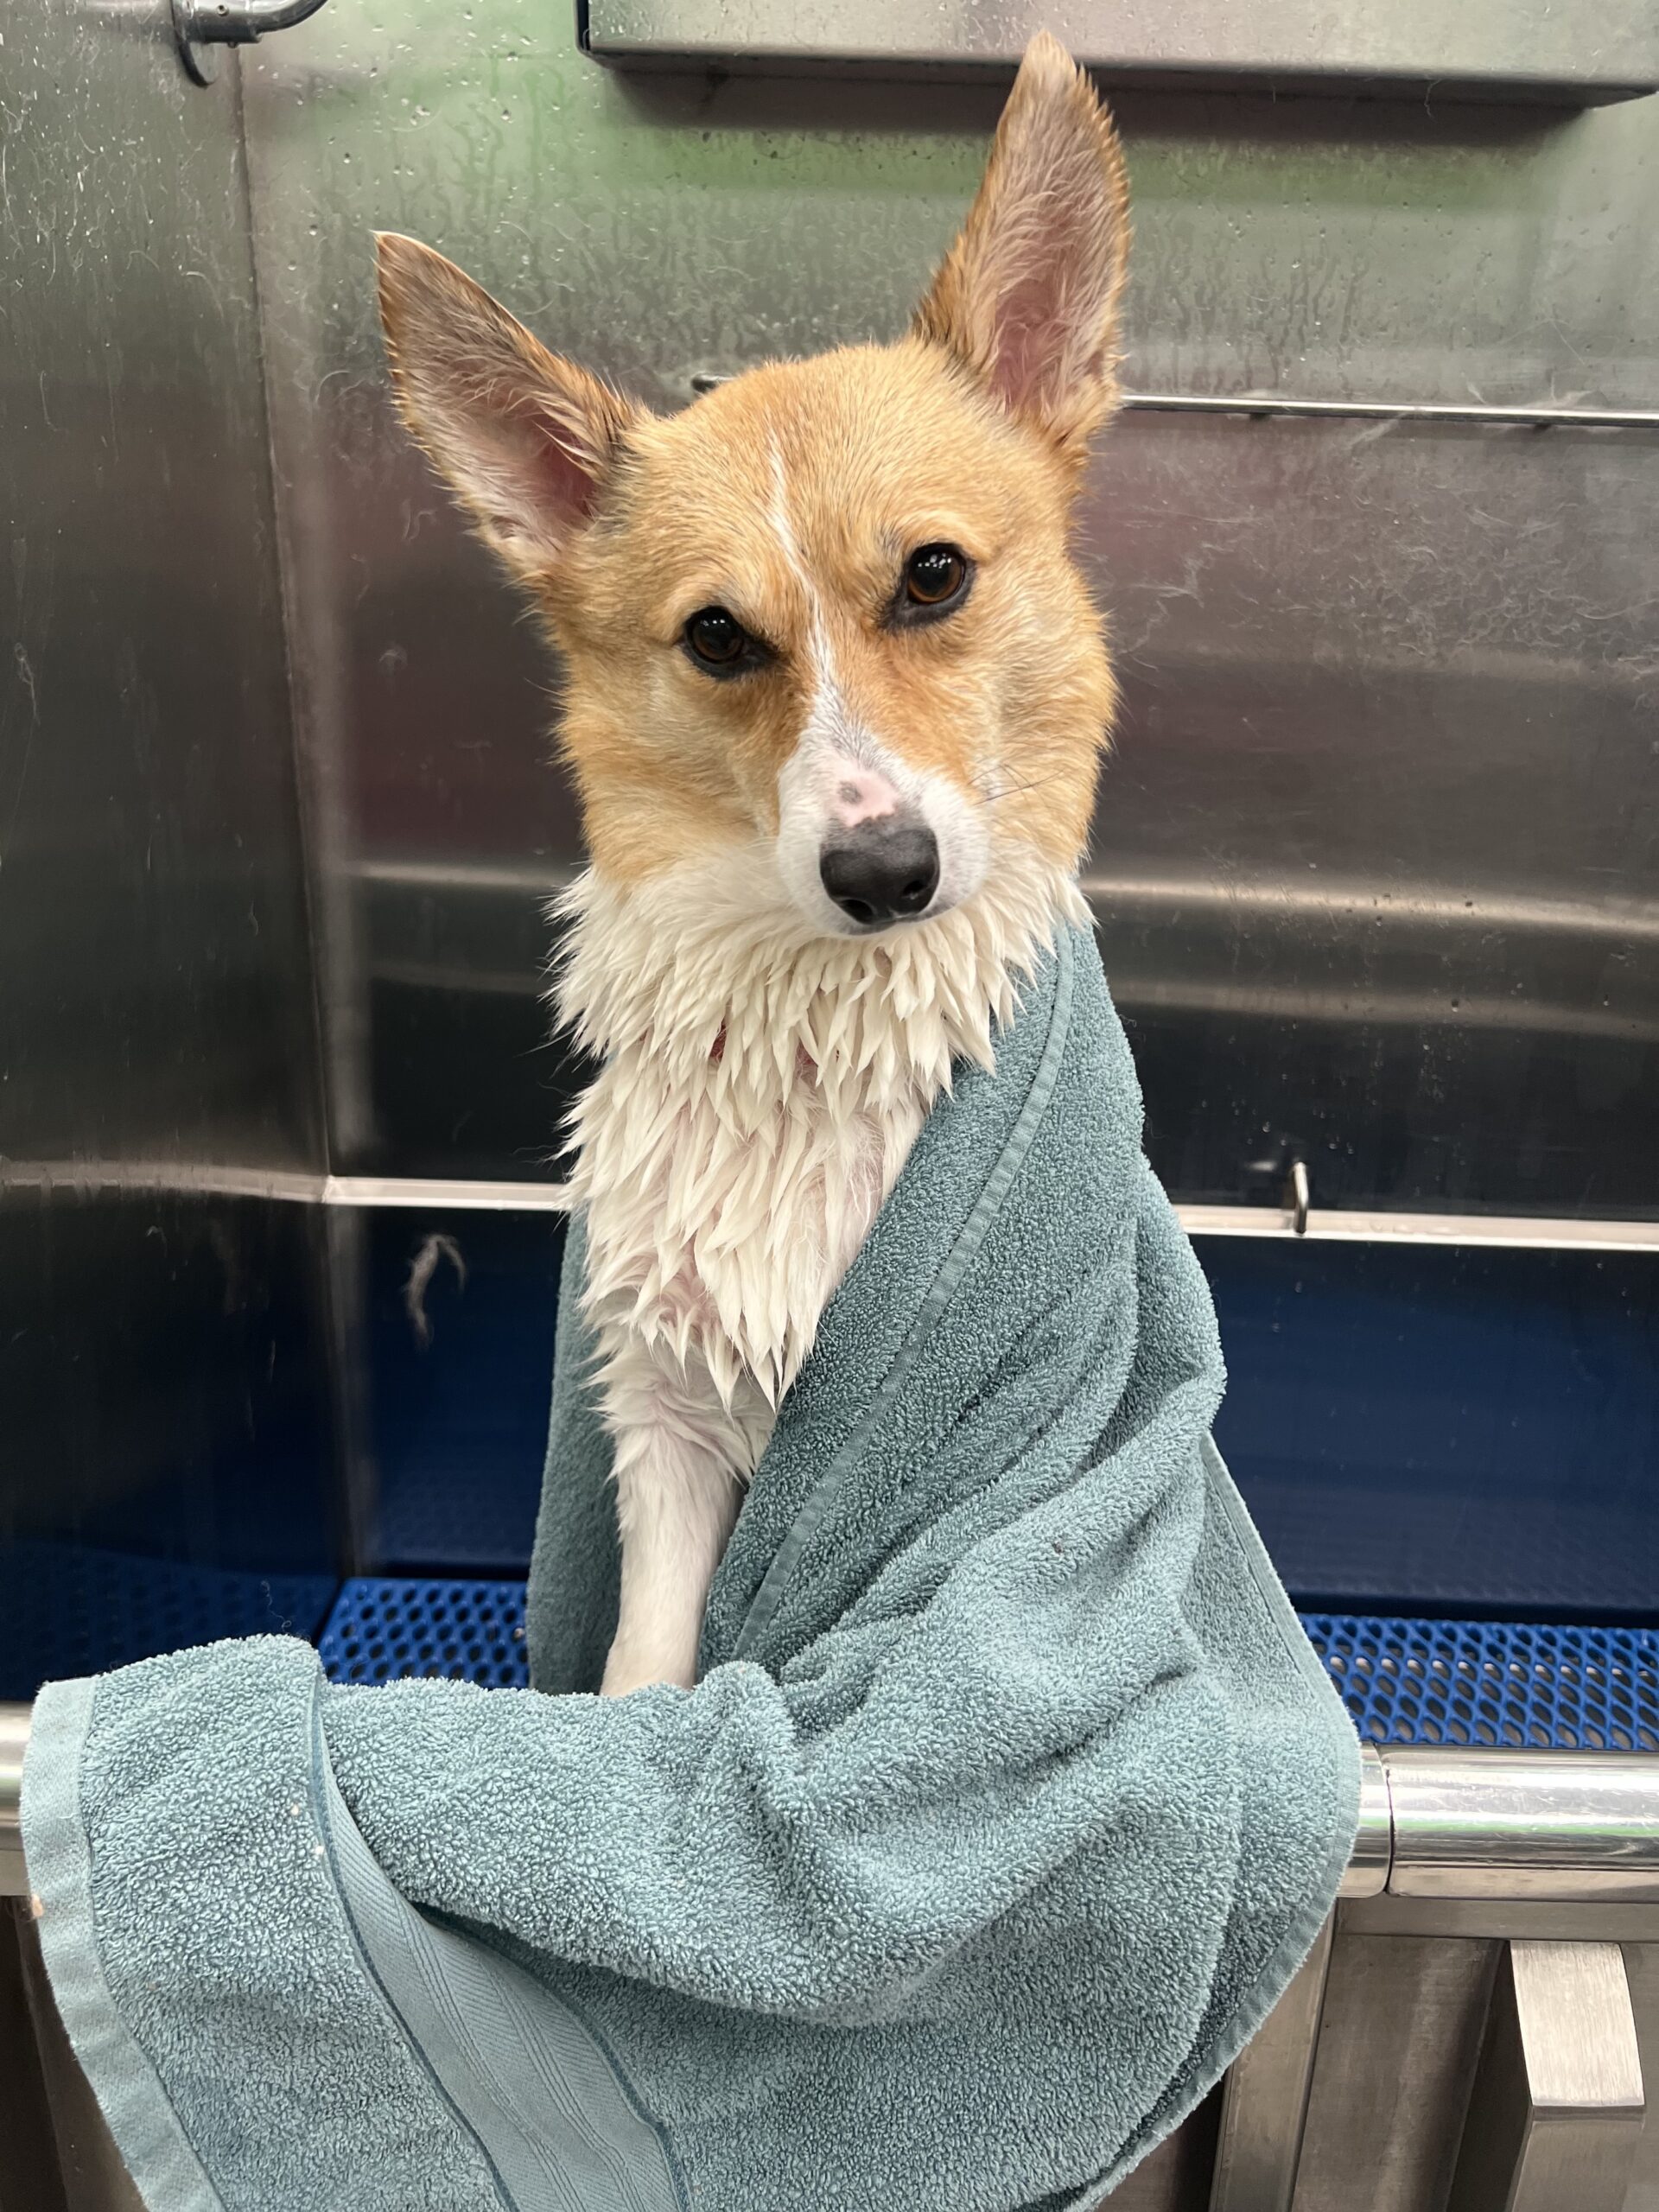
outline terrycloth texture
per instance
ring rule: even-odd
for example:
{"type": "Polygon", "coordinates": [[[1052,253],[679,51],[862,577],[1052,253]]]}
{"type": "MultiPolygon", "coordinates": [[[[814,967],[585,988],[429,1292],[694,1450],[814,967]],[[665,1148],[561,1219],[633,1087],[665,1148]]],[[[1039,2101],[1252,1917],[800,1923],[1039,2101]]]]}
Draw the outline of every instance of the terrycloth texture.
{"type": "MultiPolygon", "coordinates": [[[[48,1962],[71,2031],[152,2205],[256,2212],[1056,2212],[1091,2204],[1206,2090],[1282,1989],[1332,1903],[1357,1818],[1357,1748],[1207,1438],[1223,1376],[1211,1305],[1192,1252],[1141,1154],[1139,1094],[1090,942],[1069,935],[1029,988],[990,1077],[970,1072],[936,1109],[788,1398],[710,1597],[699,1688],[646,1690],[618,1702],[436,1684],[333,1690],[303,1644],[277,1640],[217,1646],[48,1691],[39,1706],[24,1793],[25,1835],[48,1962]]],[[[582,1242],[571,1236],[548,1471],[531,1593],[531,1677],[544,1692],[595,1685],[616,1609],[616,1536],[576,1302],[582,1242]]]]}

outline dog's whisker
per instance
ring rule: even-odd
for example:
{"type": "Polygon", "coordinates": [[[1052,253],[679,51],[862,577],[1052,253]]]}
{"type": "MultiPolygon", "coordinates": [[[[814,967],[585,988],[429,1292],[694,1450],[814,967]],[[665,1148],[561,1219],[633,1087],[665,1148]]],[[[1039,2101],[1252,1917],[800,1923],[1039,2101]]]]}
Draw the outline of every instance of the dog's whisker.
{"type": "Polygon", "coordinates": [[[1013,797],[1024,795],[1067,779],[1071,772],[1057,772],[1050,775],[1013,784],[1006,784],[986,794],[986,804],[995,806],[1013,797]]]}

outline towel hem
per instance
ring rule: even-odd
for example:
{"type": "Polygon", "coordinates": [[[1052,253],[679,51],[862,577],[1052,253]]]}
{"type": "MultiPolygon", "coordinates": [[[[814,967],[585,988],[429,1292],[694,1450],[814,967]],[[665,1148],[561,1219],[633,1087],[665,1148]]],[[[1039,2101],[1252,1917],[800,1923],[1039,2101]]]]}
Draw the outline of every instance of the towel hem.
{"type": "Polygon", "coordinates": [[[502,2212],[518,2212],[493,2158],[438,2075],[436,2068],[395,2003],[364,1936],[352,1890],[342,1868],[338,1823],[351,1821],[328,1762],[321,1714],[322,1683],[314,1685],[309,1718],[309,1791],[314,1815],[327,1853],[329,1874],[351,1942],[368,1987],[373,1992],[390,2023],[450,2118],[484,2164],[502,2212]]]}
{"type": "Polygon", "coordinates": [[[671,2145],[607,2044],[575,2008],[466,1924],[423,1915],[391,1883],[358,1827],[329,1763],[319,1706],[314,1706],[313,1796],[333,1878],[365,1978],[449,2115],[478,2153],[501,2212],[554,2212],[577,2201],[578,2174],[560,2146],[561,2133],[598,2168],[581,2180],[581,2201],[624,2212],[687,2212],[684,2190],[671,2145]],[[629,2141],[607,2095],[620,2101],[635,2133],[629,2141]]]}
{"type": "Polygon", "coordinates": [[[175,2212],[225,2212],[224,2203],[207,2177],[150,2059],[123,2020],[106,1980],[98,1942],[92,1891],[92,1847],[80,1804],[80,1760],[90,1731],[97,1680],[85,1678],[47,1684],[35,1700],[25,1764],[22,1809],[26,1865],[53,1995],[73,2049],[89,2081],[118,2149],[144,2202],[175,2212]]]}
{"type": "MultiPolygon", "coordinates": [[[[1328,1747],[1338,1755],[1332,1766],[1332,1844],[1313,1896],[1290,1916],[1266,1965],[1222,2031],[1206,2045],[1188,2077],[1193,2091],[1185,2106],[1066,2203],[1065,2212],[1091,2212],[1103,2193],[1115,2190],[1189,2114],[1222,2077],[1259,2031],[1306,1959],[1327,1917],[1334,1910],[1357,1829],[1361,1781],[1357,1736],[1352,1738],[1352,1758],[1342,1762],[1338,1733],[1332,1731],[1328,1747]]],[[[1243,1506],[1214,1439],[1206,1437],[1202,1443],[1209,1493],[1219,1502],[1269,1621],[1281,1637],[1305,1687],[1313,1693],[1314,1702],[1330,1716],[1335,1696],[1243,1506]]],[[[1337,1704],[1344,1737],[1350,1733],[1344,1710],[1337,1704]]]]}
{"type": "Polygon", "coordinates": [[[1204,1446],[1211,1494],[1218,1496],[1270,1620],[1280,1634],[1316,1707],[1338,1725],[1328,1732],[1328,1747],[1334,1755],[1330,1773],[1332,1804],[1328,1827],[1332,1839],[1315,1897],[1294,1916],[1249,1995],[1206,2052],[1205,2070],[1217,2080],[1262,2025],[1308,1955],[1325,1919],[1333,1912],[1357,1832],[1361,1778],[1358,1740],[1271,1567],[1257,1532],[1250,1523],[1214,1441],[1206,1438],[1204,1446]]]}

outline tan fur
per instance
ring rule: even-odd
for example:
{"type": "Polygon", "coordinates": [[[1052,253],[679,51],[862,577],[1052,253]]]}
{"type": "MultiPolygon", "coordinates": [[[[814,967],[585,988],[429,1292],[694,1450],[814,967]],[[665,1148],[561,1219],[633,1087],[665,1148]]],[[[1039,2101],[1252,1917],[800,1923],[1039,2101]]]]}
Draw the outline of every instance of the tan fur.
{"type": "Polygon", "coordinates": [[[381,238],[382,308],[403,413],[537,606],[567,669],[562,745],[581,798],[593,874],[575,898],[562,1007],[607,1060],[577,1116],[575,1188],[588,1216],[590,1303],[616,1457],[624,1551],[622,1620],[605,1687],[691,1678],[702,1604],[746,1478],[832,1293],[958,1056],[984,1058],[1021,970],[1069,912],[1116,691],[1098,620],[1067,541],[1086,440],[1115,404],[1115,331],[1128,239],[1124,169],[1110,122],[1061,48],[1044,36],[1030,48],[1003,117],[981,194],[908,333],[898,341],[752,369],[669,419],[652,416],[543,348],[457,270],[410,239],[381,238]],[[818,852],[840,806],[842,821],[901,811],[936,833],[938,887],[922,919],[859,934],[818,883],[818,852]],[[920,627],[893,619],[910,555],[942,542],[969,556],[973,582],[959,608],[920,627]],[[727,609],[766,650],[736,681],[712,678],[684,647],[687,620],[709,606],[727,609]]]}

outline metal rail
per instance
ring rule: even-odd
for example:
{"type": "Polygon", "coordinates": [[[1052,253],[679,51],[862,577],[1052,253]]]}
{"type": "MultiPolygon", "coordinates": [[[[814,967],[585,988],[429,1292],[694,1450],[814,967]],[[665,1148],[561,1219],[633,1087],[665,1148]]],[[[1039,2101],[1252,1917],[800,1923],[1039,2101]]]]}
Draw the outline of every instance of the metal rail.
{"type": "Polygon", "coordinates": [[[1323,419],[1518,427],[1537,429],[1659,429],[1659,410],[1642,409],[1571,408],[1546,403],[1531,405],[1490,405],[1474,403],[1402,403],[1362,400],[1322,400],[1277,395],[1125,393],[1120,404],[1128,411],[1212,414],[1256,418],[1323,419]]]}
{"type": "MultiPolygon", "coordinates": [[[[351,1176],[160,1160],[115,1161],[70,1159],[0,1161],[0,1205],[36,1200],[46,1195],[234,1197],[344,1208],[387,1208],[435,1211],[563,1212],[568,1206],[567,1187],[557,1180],[351,1176]]],[[[1659,1252],[1659,1220],[1432,1212],[1313,1206],[1300,1216],[1292,1205],[1224,1205],[1177,1201],[1173,1209],[1190,1236],[1259,1238],[1302,1236],[1306,1241],[1633,1253],[1659,1252]]]]}
{"type": "Polygon", "coordinates": [[[29,1738],[29,1707],[20,1705],[0,1705],[0,1897],[24,1895],[27,1890],[21,1834],[20,1811],[22,1764],[29,1738]]]}
{"type": "MultiPolygon", "coordinates": [[[[1659,429],[1659,409],[1565,407],[1553,403],[1504,404],[1306,398],[1269,393],[1192,394],[1141,391],[1122,393],[1118,404],[1123,411],[1202,414],[1257,419],[1356,420],[1518,428],[1650,430],[1659,429]]],[[[693,395],[700,397],[732,379],[727,373],[699,371],[689,378],[693,395]]]]}
{"type": "MultiPolygon", "coordinates": [[[[1659,1902],[1659,1756],[1374,1748],[1364,1750],[1360,1828],[1341,1893],[1345,1897],[1390,1896],[1440,1899],[1624,1904],[1659,1902]]],[[[0,1894],[23,1894],[25,1888],[20,1827],[22,1771],[30,1724],[28,1706],[0,1706],[0,1894]]]]}

